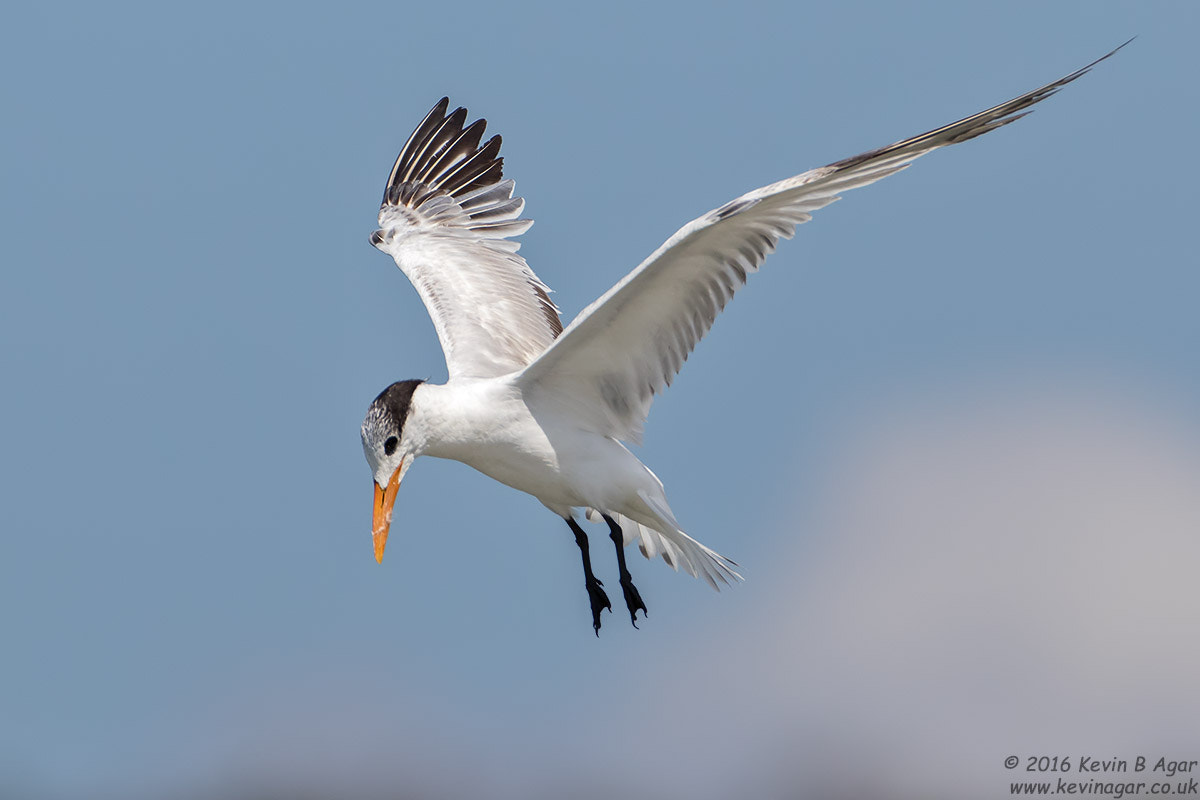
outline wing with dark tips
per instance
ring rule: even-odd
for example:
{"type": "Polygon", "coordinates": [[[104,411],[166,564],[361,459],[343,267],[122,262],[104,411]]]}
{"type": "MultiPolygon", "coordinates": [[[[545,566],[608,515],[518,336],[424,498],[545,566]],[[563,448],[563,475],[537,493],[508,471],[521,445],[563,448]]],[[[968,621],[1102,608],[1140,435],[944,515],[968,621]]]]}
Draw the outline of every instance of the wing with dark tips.
{"type": "Polygon", "coordinates": [[[839,193],[867,185],[906,168],[914,160],[938,148],[963,142],[1019,119],[1033,107],[1119,49],[1062,78],[1009,101],[940,128],[784,180],[746,194],[685,225],[645,261],[575,318],[562,335],[519,377],[528,398],[570,409],[572,418],[593,431],[619,439],[637,442],[654,396],[666,388],[720,312],[782,238],[790,238],[798,225],[811,220],[811,213],[839,199],[839,193]]]}
{"type": "Polygon", "coordinates": [[[379,229],[370,236],[373,245],[391,255],[418,291],[432,319],[447,361],[450,377],[489,377],[518,371],[543,352],[562,330],[558,310],[548,296],[549,291],[517,253],[520,244],[508,239],[527,231],[533,221],[520,218],[525,200],[513,196],[514,181],[503,179],[500,135],[481,143],[486,124],[483,118],[466,125],[467,111],[461,107],[447,114],[449,98],[442,98],[418,125],[403,147],[388,178],[379,215],[379,229]]]}

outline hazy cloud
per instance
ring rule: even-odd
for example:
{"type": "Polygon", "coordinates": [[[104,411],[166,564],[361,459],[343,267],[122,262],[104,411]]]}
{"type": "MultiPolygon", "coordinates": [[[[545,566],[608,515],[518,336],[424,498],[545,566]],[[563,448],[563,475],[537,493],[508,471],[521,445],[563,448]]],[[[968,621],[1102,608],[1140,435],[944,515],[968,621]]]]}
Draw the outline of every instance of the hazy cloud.
{"type": "Polygon", "coordinates": [[[661,741],[693,741],[693,789],[713,798],[736,787],[761,797],[817,788],[824,796],[947,797],[1007,795],[1011,773],[1000,766],[1007,755],[1198,756],[1200,699],[1193,690],[1200,670],[1200,641],[1192,632],[1200,613],[1200,445],[1196,432],[1153,404],[1116,398],[1100,386],[1053,392],[1013,387],[989,393],[973,392],[914,405],[866,428],[839,461],[837,478],[814,517],[781,520],[778,541],[794,545],[777,559],[770,590],[742,633],[709,652],[685,654],[672,671],[685,677],[675,690],[638,700],[662,705],[661,741]],[[708,723],[729,733],[704,739],[688,732],[708,723]]]}

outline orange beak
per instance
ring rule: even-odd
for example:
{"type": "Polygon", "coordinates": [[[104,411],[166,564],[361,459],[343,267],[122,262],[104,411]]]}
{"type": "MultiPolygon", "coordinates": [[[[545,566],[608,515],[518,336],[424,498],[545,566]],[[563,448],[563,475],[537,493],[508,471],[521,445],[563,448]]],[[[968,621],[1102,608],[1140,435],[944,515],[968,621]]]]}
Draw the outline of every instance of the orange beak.
{"type": "Polygon", "coordinates": [[[391,523],[393,508],[400,482],[401,468],[397,468],[391,476],[386,490],[376,482],[374,486],[373,539],[375,557],[378,563],[381,563],[391,523]]]}

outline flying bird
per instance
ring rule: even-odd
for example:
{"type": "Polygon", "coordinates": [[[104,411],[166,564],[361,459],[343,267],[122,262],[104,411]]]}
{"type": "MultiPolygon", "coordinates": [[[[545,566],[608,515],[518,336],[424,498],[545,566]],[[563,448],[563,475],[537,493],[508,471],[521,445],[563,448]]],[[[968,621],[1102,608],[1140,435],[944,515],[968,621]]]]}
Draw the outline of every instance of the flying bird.
{"type": "Polygon", "coordinates": [[[533,220],[521,218],[525,200],[514,195],[514,181],[503,177],[499,134],[482,143],[486,120],[467,123],[467,111],[442,97],[409,137],[389,174],[372,245],[393,257],[417,291],[433,321],[449,372],[445,385],[410,379],[393,383],[372,401],[361,427],[361,440],[374,480],[373,539],[375,558],[382,561],[400,483],[418,456],[455,459],[508,486],[530,494],[566,522],[580,551],[594,630],[599,635],[602,611],[613,607],[591,564],[588,539],[576,515],[605,521],[615,547],[620,587],[633,624],[648,611],[627,567],[624,548],[635,540],[647,560],[659,556],[670,566],[704,578],[714,588],[742,579],[735,563],[686,534],[670,508],[662,482],[623,443],[638,443],[654,396],[665,389],[726,304],[782,239],[843,193],[894,174],[935,149],[969,140],[1010,123],[1126,45],[1052,83],[948,125],[751,191],[690,222],[564,328],[547,288],[519,254],[514,238],[528,230],[533,220]]]}

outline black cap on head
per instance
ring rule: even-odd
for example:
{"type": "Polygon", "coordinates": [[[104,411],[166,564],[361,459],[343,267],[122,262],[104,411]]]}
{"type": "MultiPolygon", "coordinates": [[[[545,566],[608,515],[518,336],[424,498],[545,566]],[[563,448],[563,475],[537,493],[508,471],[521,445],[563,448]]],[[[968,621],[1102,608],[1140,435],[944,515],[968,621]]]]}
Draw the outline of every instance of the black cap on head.
{"type": "Polygon", "coordinates": [[[425,381],[419,380],[405,380],[391,384],[374,399],[368,412],[368,419],[374,417],[379,425],[386,430],[402,431],[405,422],[410,411],[412,396],[416,388],[425,381]]]}

